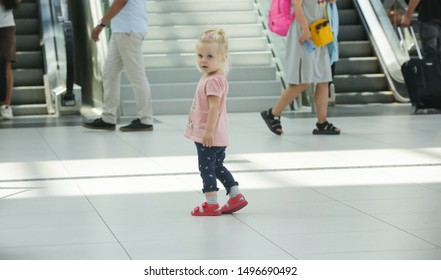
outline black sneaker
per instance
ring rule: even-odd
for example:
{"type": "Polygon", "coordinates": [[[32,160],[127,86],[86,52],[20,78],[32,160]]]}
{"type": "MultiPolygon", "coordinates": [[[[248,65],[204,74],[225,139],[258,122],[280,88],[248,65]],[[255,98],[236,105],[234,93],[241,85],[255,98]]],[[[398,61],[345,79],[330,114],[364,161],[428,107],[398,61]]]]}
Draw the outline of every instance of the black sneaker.
{"type": "Polygon", "coordinates": [[[83,127],[91,129],[96,129],[107,130],[111,131],[115,130],[115,124],[108,123],[102,120],[102,118],[99,118],[89,123],[83,123],[83,127]]]}
{"type": "Polygon", "coordinates": [[[125,132],[130,131],[152,131],[153,129],[153,125],[145,124],[141,123],[140,119],[138,118],[134,120],[127,126],[120,127],[120,130],[125,132]]]}

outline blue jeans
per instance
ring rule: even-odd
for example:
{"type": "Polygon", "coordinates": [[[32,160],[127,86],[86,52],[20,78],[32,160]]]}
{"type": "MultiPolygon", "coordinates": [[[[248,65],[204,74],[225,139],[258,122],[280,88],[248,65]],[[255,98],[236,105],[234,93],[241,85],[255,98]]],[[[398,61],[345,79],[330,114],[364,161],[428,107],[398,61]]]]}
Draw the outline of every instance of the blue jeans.
{"type": "Polygon", "coordinates": [[[420,22],[420,28],[419,32],[423,50],[424,58],[437,60],[441,59],[441,22],[433,22],[429,21],[427,22],[420,22]]]}
{"type": "Polygon", "coordinates": [[[200,174],[202,178],[203,184],[202,192],[211,192],[218,191],[217,184],[217,179],[222,183],[226,190],[228,194],[231,187],[238,185],[230,172],[223,164],[225,157],[225,153],[226,147],[203,147],[203,145],[195,142],[197,150],[198,156],[198,163],[200,174]]]}

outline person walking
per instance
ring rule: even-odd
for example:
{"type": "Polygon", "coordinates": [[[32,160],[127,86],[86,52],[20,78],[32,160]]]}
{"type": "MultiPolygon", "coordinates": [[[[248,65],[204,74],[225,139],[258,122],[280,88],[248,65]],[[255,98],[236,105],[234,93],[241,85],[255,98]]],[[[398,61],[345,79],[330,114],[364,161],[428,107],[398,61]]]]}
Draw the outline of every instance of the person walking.
{"type": "Polygon", "coordinates": [[[406,27],[410,26],[413,14],[419,3],[418,13],[419,29],[419,33],[423,51],[423,54],[426,59],[441,60],[441,0],[410,0],[406,11],[401,20],[401,26],[406,27]]]}
{"type": "Polygon", "coordinates": [[[106,26],[110,23],[112,32],[108,48],[108,53],[104,64],[103,77],[104,97],[103,112],[101,118],[98,118],[91,122],[84,123],[83,126],[90,129],[115,130],[117,119],[117,110],[120,100],[121,73],[124,68],[128,78],[131,83],[136,100],[137,114],[137,118],[128,125],[120,127],[121,131],[153,131],[153,112],[150,87],[148,80],[146,76],[142,49],[143,41],[148,30],[146,4],[146,0],[109,0],[109,8],[99,23],[92,31],[92,39],[98,42],[100,34],[106,26]]]}
{"type": "Polygon", "coordinates": [[[0,67],[5,67],[5,71],[6,77],[0,77],[1,79],[5,79],[5,88],[1,88],[0,90],[5,91],[0,94],[5,97],[4,100],[0,100],[1,108],[1,117],[5,120],[9,120],[13,119],[13,114],[11,106],[11,102],[13,90],[13,81],[14,81],[12,68],[12,64],[16,59],[16,31],[15,22],[13,14],[13,10],[22,0],[0,0],[0,54],[2,62],[0,67]]]}
{"type": "Polygon", "coordinates": [[[310,53],[306,49],[304,44],[312,45],[311,34],[309,29],[309,25],[316,20],[321,19],[326,17],[327,4],[336,3],[336,0],[292,0],[293,8],[296,14],[296,17],[292,24],[288,33],[287,41],[285,67],[286,67],[286,78],[289,85],[287,89],[283,91],[281,96],[274,106],[267,110],[261,112],[261,116],[271,131],[280,136],[283,132],[281,124],[281,115],[283,110],[290,102],[296,98],[311,85],[316,85],[314,98],[317,112],[317,121],[316,126],[313,130],[313,134],[339,135],[341,130],[327,121],[327,115],[329,87],[329,82],[332,81],[331,68],[331,64],[328,47],[326,46],[318,47],[310,53]]]}
{"type": "Polygon", "coordinates": [[[198,164],[203,183],[203,192],[207,201],[200,206],[195,207],[190,214],[194,216],[216,216],[236,212],[249,204],[240,191],[238,185],[231,173],[223,164],[226,154],[226,148],[228,144],[228,125],[226,103],[229,87],[227,76],[229,68],[228,57],[228,39],[226,33],[221,29],[208,29],[200,35],[196,48],[197,67],[203,74],[199,81],[191,109],[188,117],[188,121],[184,136],[195,142],[198,156],[198,164]],[[218,188],[216,179],[221,182],[230,198],[224,206],[219,207],[217,195],[218,188]]]}

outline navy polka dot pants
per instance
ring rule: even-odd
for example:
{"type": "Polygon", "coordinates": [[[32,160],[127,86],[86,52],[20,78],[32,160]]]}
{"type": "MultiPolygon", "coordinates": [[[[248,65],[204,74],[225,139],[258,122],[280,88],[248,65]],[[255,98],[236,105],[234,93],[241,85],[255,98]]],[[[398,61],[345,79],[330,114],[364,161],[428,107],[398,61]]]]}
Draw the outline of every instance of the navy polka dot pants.
{"type": "Polygon", "coordinates": [[[223,164],[226,155],[225,153],[226,147],[203,147],[203,145],[199,143],[195,143],[196,145],[198,156],[198,162],[200,174],[202,178],[203,184],[202,192],[212,192],[220,190],[217,186],[217,179],[221,182],[225,188],[228,194],[231,187],[238,185],[230,172],[223,164]]]}

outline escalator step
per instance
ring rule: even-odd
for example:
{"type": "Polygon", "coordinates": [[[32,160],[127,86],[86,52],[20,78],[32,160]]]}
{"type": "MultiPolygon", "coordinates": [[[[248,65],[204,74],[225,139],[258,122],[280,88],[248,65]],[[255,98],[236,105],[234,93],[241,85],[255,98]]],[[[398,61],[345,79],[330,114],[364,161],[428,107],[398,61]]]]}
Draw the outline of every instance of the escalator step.
{"type": "Polygon", "coordinates": [[[17,19],[15,20],[16,28],[16,33],[17,35],[34,34],[39,34],[40,32],[40,27],[38,18],[27,18],[25,19],[17,19]]]}

